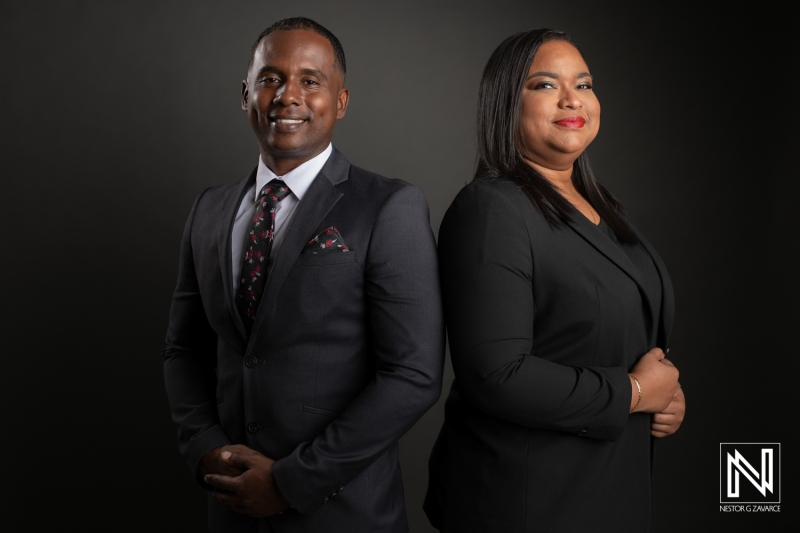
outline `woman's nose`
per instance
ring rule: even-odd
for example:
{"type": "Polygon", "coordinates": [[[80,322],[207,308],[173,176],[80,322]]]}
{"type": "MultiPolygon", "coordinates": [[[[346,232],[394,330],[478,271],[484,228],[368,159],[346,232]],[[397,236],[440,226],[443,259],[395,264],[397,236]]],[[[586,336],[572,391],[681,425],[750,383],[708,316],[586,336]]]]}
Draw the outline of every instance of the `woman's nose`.
{"type": "Polygon", "coordinates": [[[565,89],[559,102],[559,106],[563,108],[572,109],[577,109],[582,107],[582,102],[576,92],[570,89],[565,89]]]}

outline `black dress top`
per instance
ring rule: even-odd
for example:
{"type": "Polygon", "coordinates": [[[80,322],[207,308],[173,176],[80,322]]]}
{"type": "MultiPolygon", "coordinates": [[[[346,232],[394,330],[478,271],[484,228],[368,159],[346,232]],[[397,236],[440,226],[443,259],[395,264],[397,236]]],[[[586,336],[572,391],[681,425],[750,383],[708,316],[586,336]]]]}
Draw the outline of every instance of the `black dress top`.
{"type": "Polygon", "coordinates": [[[666,349],[673,316],[672,287],[663,261],[630,221],[626,220],[642,242],[639,246],[621,245],[602,223],[598,228],[577,212],[560,227],[551,227],[511,179],[478,178],[461,190],[446,213],[439,232],[439,254],[443,301],[455,379],[445,407],[445,421],[431,455],[425,509],[432,524],[443,532],[489,532],[648,532],[651,506],[652,444],[649,414],[630,413],[631,385],[627,374],[642,355],[656,346],[666,349]]]}

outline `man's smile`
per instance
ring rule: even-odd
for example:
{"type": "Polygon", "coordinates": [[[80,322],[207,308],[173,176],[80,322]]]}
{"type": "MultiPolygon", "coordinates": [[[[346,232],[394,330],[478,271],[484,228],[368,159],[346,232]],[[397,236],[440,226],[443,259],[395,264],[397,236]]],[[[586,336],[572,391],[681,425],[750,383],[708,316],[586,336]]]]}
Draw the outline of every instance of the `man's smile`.
{"type": "Polygon", "coordinates": [[[268,119],[271,129],[276,132],[285,134],[298,133],[300,128],[308,119],[295,116],[277,116],[269,115],[268,119]]]}

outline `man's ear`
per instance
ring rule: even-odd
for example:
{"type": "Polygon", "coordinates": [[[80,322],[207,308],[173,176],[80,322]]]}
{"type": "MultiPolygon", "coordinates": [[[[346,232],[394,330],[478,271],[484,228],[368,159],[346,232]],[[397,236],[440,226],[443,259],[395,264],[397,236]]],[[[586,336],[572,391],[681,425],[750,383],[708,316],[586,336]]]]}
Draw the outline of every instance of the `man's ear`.
{"type": "Polygon", "coordinates": [[[337,120],[342,118],[345,116],[346,110],[349,100],[349,90],[346,88],[342,88],[339,93],[337,100],[337,120]]]}
{"type": "Polygon", "coordinates": [[[247,81],[243,79],[242,83],[242,87],[241,106],[242,110],[247,111],[248,107],[249,99],[249,91],[247,81]]]}

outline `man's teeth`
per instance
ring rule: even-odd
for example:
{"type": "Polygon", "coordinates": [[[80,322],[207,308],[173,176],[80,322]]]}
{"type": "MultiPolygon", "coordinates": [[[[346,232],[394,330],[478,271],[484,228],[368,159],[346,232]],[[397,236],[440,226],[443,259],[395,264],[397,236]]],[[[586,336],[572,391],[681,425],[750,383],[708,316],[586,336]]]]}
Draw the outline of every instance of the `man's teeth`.
{"type": "Polygon", "coordinates": [[[293,119],[276,119],[276,122],[280,123],[289,124],[298,124],[303,122],[303,120],[293,119]]]}

